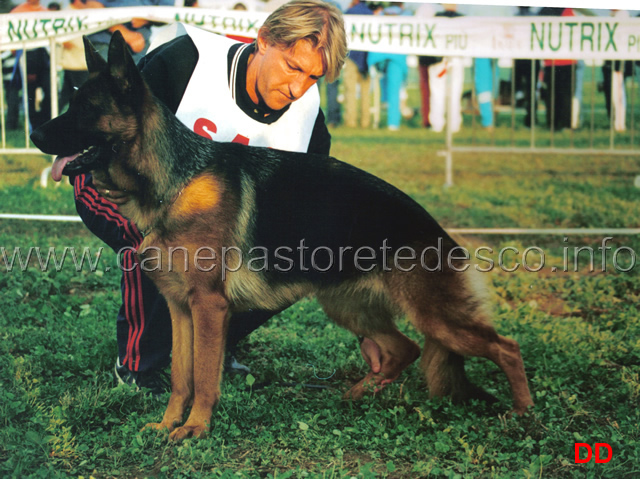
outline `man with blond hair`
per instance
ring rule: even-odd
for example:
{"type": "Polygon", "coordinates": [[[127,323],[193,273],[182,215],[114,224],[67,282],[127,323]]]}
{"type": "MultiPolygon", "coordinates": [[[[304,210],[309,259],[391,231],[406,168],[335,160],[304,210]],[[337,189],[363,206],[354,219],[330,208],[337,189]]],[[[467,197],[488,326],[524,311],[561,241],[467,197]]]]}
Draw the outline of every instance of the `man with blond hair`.
{"type": "MultiPolygon", "coordinates": [[[[337,79],[347,54],[346,37],[341,13],[335,6],[318,0],[295,0],[276,9],[260,28],[257,39],[252,44],[240,43],[225,37],[183,25],[172,25],[176,37],[155,48],[138,65],[154,94],[170,108],[181,121],[197,133],[213,140],[328,155],[331,139],[324,121],[316,82],[323,76],[329,81],[337,79]]],[[[142,242],[142,234],[118,212],[116,205],[129,201],[125,192],[112,191],[110,185],[94,182],[90,175],[80,175],[74,179],[77,210],[86,225],[116,251],[123,251],[122,305],[117,322],[118,356],[115,369],[115,377],[120,382],[161,392],[169,386],[162,371],[169,363],[171,346],[171,322],[166,304],[150,280],[141,272],[134,250],[142,242]]],[[[251,311],[232,315],[229,324],[226,368],[242,369],[233,358],[237,343],[279,311],[251,311]]],[[[379,372],[379,350],[372,340],[363,340],[362,353],[375,372],[379,372]]]]}

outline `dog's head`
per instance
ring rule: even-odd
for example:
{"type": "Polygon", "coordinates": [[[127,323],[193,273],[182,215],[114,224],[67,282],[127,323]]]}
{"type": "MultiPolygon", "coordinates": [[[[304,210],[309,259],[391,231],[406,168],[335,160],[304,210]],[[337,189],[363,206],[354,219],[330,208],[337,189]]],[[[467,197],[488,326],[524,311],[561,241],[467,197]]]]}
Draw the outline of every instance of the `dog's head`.
{"type": "Polygon", "coordinates": [[[44,153],[58,155],[52,169],[52,175],[55,180],[60,180],[62,174],[70,174],[107,168],[110,161],[136,138],[139,129],[143,103],[148,94],[148,90],[129,52],[126,44],[120,32],[116,31],[113,35],[109,46],[108,61],[103,59],[88,39],[84,36],[85,55],[90,77],[75,93],[66,112],[42,125],[32,133],[31,138],[35,145],[44,153]]]}

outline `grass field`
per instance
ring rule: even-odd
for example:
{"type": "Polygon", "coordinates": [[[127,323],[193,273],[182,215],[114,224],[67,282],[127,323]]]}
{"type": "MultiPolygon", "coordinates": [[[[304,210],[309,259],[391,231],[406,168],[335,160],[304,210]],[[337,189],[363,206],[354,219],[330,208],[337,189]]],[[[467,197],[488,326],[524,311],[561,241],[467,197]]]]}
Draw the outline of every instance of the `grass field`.
{"type": "MultiPolygon", "coordinates": [[[[90,248],[94,255],[103,245],[80,225],[1,220],[0,245],[6,253],[0,268],[0,477],[276,477],[343,478],[592,477],[631,478],[640,476],[640,280],[632,253],[640,250],[637,236],[611,238],[603,265],[602,236],[494,236],[462,238],[464,246],[490,257],[496,267],[484,275],[490,290],[497,330],[519,341],[536,407],[527,418],[506,418],[511,403],[506,380],[493,364],[475,359],[467,361],[468,376],[500,399],[493,408],[478,402],[456,407],[446,400],[430,400],[416,365],[382,393],[358,403],[342,402],[341,393],[366,372],[353,336],[328,322],[314,300],[301,301],[245,340],[238,359],[252,367],[251,377],[230,377],[224,382],[222,404],[214,411],[212,433],[209,438],[169,445],[165,436],[139,429],[160,418],[169,395],[158,399],[113,384],[111,374],[116,352],[115,326],[120,280],[114,253],[104,250],[93,272],[87,265],[78,273],[70,260],[62,268],[42,270],[34,259],[28,268],[6,266],[16,248],[90,248]],[[609,463],[574,464],[574,443],[609,443],[614,454],[609,463]],[[289,383],[312,383],[326,388],[311,389],[289,383]],[[506,251],[503,268],[498,267],[498,251],[506,251]]],[[[632,185],[640,166],[638,157],[501,154],[456,155],[454,188],[443,188],[442,136],[412,126],[396,132],[334,129],[334,155],[380,176],[409,193],[447,227],[638,227],[640,191],[632,185]]],[[[36,185],[46,158],[11,156],[0,161],[0,204],[3,213],[74,214],[72,191],[68,186],[41,188],[36,185]]],[[[509,141],[510,131],[499,126],[494,135],[500,141],[509,141]]],[[[409,326],[402,321],[401,329],[418,340],[409,326]]],[[[461,138],[471,143],[473,135],[466,129],[461,138]]],[[[526,142],[527,130],[515,131],[526,142]]]]}

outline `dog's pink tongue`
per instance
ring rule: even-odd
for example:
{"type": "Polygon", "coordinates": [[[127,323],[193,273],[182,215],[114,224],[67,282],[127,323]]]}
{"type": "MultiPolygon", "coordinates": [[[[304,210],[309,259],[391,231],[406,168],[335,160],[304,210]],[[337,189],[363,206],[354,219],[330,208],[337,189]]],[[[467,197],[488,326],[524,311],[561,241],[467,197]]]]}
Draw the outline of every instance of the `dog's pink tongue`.
{"type": "Polygon", "coordinates": [[[62,177],[62,173],[64,168],[67,164],[75,159],[79,154],[74,155],[65,157],[58,156],[55,160],[51,172],[52,179],[57,182],[61,181],[62,177]]]}

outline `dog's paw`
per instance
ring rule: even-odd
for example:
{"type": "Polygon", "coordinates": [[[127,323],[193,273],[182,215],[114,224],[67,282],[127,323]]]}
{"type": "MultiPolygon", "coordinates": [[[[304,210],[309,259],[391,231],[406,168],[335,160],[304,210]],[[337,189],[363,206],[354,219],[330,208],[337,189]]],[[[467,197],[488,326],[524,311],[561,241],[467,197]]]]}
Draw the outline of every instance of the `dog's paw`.
{"type": "Polygon", "coordinates": [[[376,394],[394,381],[391,379],[385,379],[384,374],[377,374],[369,373],[367,376],[355,385],[348,391],[344,394],[343,399],[348,400],[359,400],[367,394],[376,394]]]}
{"type": "Polygon", "coordinates": [[[147,430],[154,430],[160,432],[164,431],[168,432],[172,432],[175,428],[177,423],[167,424],[164,421],[160,423],[149,423],[144,426],[141,431],[141,432],[147,430]]]}
{"type": "Polygon", "coordinates": [[[176,441],[178,442],[191,437],[196,438],[203,438],[209,432],[209,428],[204,425],[197,425],[189,426],[185,425],[176,429],[168,436],[171,441],[176,441]]]}
{"type": "Polygon", "coordinates": [[[511,413],[521,417],[526,415],[527,414],[531,414],[534,410],[534,406],[533,402],[530,402],[519,406],[515,406],[512,410],[511,413]]]}

